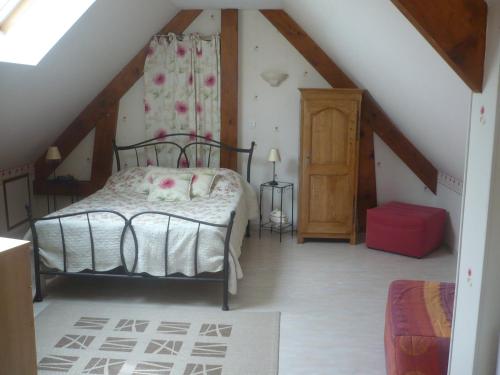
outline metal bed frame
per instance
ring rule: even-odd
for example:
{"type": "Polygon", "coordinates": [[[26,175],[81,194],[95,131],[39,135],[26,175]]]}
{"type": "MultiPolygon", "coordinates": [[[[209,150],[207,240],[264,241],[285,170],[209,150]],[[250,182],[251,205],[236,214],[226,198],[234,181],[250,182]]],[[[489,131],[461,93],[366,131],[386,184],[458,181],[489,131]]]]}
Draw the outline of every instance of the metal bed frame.
{"type": "MultiPolygon", "coordinates": [[[[227,224],[216,224],[159,211],[146,211],[138,213],[129,218],[116,211],[106,209],[85,211],[69,214],[38,218],[33,218],[31,208],[27,207],[33,242],[36,293],[34,301],[38,302],[43,300],[41,284],[41,276],[45,275],[94,278],[147,278],[173,280],[217,282],[222,283],[223,289],[222,310],[228,310],[229,257],[229,247],[235,212],[231,212],[227,224]],[[149,274],[136,272],[139,249],[138,239],[134,228],[133,220],[143,215],[159,215],[168,218],[165,236],[165,276],[153,276],[149,274]],[[91,222],[91,214],[107,213],[122,219],[124,223],[119,246],[122,266],[109,271],[96,271],[96,254],[91,222]],[[168,266],[170,222],[172,218],[197,224],[197,232],[195,241],[194,266],[194,276],[186,276],[180,273],[168,274],[168,266]],[[77,272],[68,272],[67,249],[64,233],[63,218],[82,216],[87,222],[90,241],[90,250],[92,268],[77,272]],[[223,253],[223,270],[215,273],[198,273],[198,246],[201,226],[205,226],[226,229],[223,253]],[[41,265],[38,233],[36,229],[36,223],[44,221],[56,221],[59,227],[63,264],[63,271],[51,269],[42,269],[41,265]],[[125,237],[128,232],[131,233],[134,245],[134,263],[130,268],[125,260],[124,249],[125,237]]],[[[198,160],[198,148],[209,148],[207,166],[210,167],[212,148],[231,152],[248,154],[246,170],[246,180],[250,182],[251,165],[255,142],[247,149],[230,146],[206,137],[183,133],[177,133],[151,139],[128,146],[117,146],[113,140],[113,146],[118,172],[121,168],[120,151],[132,150],[135,152],[137,166],[140,166],[138,149],[154,148],[156,159],[156,165],[160,167],[158,146],[163,145],[170,145],[178,150],[177,167],[178,169],[182,160],[186,160],[188,168],[190,163],[187,151],[194,147],[196,160],[198,160]],[[189,137],[190,142],[183,145],[168,139],[175,137],[189,137]]]]}

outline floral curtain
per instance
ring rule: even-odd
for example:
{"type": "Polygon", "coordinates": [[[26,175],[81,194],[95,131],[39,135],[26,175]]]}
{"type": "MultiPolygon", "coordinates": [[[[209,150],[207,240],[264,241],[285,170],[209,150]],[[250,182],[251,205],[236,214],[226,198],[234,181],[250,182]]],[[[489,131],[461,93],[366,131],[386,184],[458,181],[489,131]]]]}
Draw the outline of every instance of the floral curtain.
{"type": "MultiPolygon", "coordinates": [[[[166,36],[153,37],[149,47],[144,69],[145,98],[144,102],[146,133],[147,138],[161,138],[168,134],[181,133],[191,133],[190,139],[182,138],[175,139],[167,138],[181,144],[194,141],[197,134],[211,139],[220,140],[220,39],[218,35],[214,35],[207,39],[195,34],[181,38],[173,33],[166,36]]],[[[188,149],[188,160],[181,159],[181,166],[207,166],[209,155],[209,148],[204,146],[188,149]]],[[[158,147],[158,158],[161,166],[176,166],[179,151],[172,146],[164,145],[158,147]]],[[[219,167],[219,149],[212,149],[210,153],[210,166],[219,167]]],[[[156,151],[151,147],[147,152],[147,164],[156,165],[156,151]]]]}

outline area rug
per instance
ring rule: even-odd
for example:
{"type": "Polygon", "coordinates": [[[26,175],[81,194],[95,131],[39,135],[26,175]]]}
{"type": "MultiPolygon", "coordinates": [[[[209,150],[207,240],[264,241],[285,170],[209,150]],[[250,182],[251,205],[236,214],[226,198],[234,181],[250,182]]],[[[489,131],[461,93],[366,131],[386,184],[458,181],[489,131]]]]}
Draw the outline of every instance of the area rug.
{"type": "Polygon", "coordinates": [[[38,375],[58,374],[147,375],[235,375],[242,374],[275,375],[278,371],[279,334],[280,313],[203,311],[151,307],[141,307],[113,304],[86,304],[67,302],[53,302],[36,317],[36,327],[38,366],[38,375]]]}

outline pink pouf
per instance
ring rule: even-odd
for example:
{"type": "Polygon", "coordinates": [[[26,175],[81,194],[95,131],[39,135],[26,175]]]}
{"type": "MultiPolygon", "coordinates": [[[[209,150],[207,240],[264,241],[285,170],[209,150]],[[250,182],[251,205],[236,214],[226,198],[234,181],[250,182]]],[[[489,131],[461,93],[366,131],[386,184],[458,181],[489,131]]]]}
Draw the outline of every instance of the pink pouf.
{"type": "Polygon", "coordinates": [[[397,202],[391,202],[375,208],[369,209],[367,213],[366,245],[370,248],[382,250],[419,258],[426,255],[441,245],[443,238],[444,230],[447,214],[444,209],[414,205],[397,202]]]}

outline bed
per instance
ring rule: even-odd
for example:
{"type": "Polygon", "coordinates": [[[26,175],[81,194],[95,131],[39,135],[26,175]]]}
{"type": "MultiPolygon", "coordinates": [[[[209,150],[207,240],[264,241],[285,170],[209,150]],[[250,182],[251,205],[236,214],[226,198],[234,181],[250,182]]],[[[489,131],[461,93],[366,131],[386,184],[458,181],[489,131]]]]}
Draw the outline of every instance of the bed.
{"type": "Polygon", "coordinates": [[[223,287],[222,310],[228,310],[228,293],[237,293],[237,281],[242,275],[239,259],[243,239],[248,228],[248,221],[258,216],[258,209],[254,190],[249,186],[251,165],[254,143],[247,149],[236,148],[199,136],[194,140],[192,134],[173,134],[159,139],[154,139],[127,146],[113,146],[118,170],[100,190],[76,203],[42,218],[35,219],[30,216],[30,234],[33,240],[36,290],[35,301],[42,301],[40,275],[59,275],[79,277],[142,277],[193,281],[220,282],[223,287]],[[209,196],[202,196],[183,201],[150,201],[142,189],[146,177],[156,170],[168,175],[185,174],[194,177],[207,171],[216,175],[209,196]],[[247,154],[246,178],[229,169],[211,168],[211,157],[215,150],[247,154]],[[161,168],[162,155],[168,146],[176,151],[177,168],[161,168]],[[122,152],[131,152],[136,165],[125,169],[121,168],[122,152]],[[195,157],[199,161],[198,154],[204,154],[205,167],[190,168],[190,158],[195,157]],[[144,166],[144,150],[157,155],[144,166]],[[178,141],[183,137],[190,137],[187,143],[178,141]]]}

